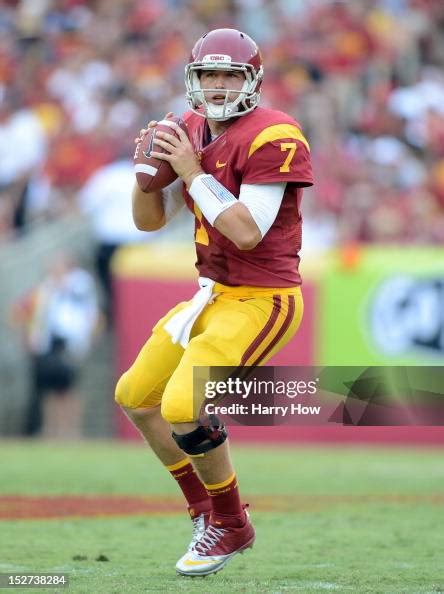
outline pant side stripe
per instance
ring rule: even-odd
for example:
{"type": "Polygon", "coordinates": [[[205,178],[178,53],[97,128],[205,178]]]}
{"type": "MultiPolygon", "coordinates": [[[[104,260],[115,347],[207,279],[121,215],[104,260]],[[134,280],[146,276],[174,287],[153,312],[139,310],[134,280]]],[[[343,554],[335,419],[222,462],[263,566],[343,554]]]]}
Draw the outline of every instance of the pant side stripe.
{"type": "Polygon", "coordinates": [[[246,365],[247,361],[254,355],[256,351],[270,333],[274,327],[277,320],[282,307],[281,296],[279,295],[273,295],[273,308],[269,318],[267,322],[261,331],[249,346],[245,352],[241,360],[240,364],[241,366],[246,365]]]}
{"type": "Polygon", "coordinates": [[[288,309],[287,314],[283,323],[281,327],[273,339],[266,348],[252,364],[254,366],[259,365],[262,360],[269,354],[274,347],[281,339],[285,334],[289,327],[294,317],[295,311],[295,299],[293,295],[288,295],[288,309]]]}

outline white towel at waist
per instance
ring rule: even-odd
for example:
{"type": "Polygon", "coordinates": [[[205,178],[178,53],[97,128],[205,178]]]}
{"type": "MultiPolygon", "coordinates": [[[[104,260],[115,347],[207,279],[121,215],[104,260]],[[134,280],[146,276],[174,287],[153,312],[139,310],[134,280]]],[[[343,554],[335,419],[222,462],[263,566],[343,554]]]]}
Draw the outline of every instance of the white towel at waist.
{"type": "Polygon", "coordinates": [[[213,298],[213,289],[215,281],[201,276],[198,280],[200,288],[193,297],[189,305],[170,318],[164,327],[167,332],[171,336],[173,344],[179,343],[184,349],[188,344],[192,328],[196,320],[204,308],[213,298]]]}

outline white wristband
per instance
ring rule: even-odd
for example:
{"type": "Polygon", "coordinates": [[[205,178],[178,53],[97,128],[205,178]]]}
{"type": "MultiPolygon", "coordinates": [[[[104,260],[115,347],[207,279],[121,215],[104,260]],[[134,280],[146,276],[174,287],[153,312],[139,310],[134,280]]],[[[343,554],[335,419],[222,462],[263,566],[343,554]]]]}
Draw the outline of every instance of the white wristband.
{"type": "Polygon", "coordinates": [[[213,226],[215,221],[220,214],[238,202],[234,195],[230,192],[219,182],[211,175],[207,174],[201,174],[194,179],[189,189],[189,193],[209,223],[213,226]]]}

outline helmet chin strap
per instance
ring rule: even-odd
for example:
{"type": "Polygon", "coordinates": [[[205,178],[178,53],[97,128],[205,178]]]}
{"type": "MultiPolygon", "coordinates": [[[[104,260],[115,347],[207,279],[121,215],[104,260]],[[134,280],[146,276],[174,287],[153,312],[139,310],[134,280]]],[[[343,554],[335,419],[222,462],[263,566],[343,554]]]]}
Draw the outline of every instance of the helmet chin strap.
{"type": "Polygon", "coordinates": [[[206,117],[220,121],[227,121],[235,113],[239,112],[239,104],[235,105],[229,103],[222,105],[217,105],[207,102],[206,103],[206,117]]]}
{"type": "MultiPolygon", "coordinates": [[[[231,102],[228,101],[230,90],[221,90],[221,92],[225,93],[225,99],[223,104],[219,105],[208,102],[205,98],[203,89],[201,92],[201,97],[206,113],[206,117],[219,121],[226,121],[239,112],[239,108],[246,95],[249,85],[248,80],[245,80],[237,98],[231,102]]],[[[198,83],[200,87],[200,81],[198,83]]]]}

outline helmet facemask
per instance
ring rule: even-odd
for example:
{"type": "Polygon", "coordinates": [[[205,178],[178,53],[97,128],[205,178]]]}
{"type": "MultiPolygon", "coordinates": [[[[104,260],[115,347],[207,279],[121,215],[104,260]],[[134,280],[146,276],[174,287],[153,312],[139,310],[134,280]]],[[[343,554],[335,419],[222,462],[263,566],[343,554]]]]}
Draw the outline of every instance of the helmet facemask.
{"type": "Polygon", "coordinates": [[[260,96],[259,89],[263,74],[262,65],[258,71],[249,63],[232,63],[228,56],[219,56],[223,61],[208,61],[204,59],[200,62],[192,62],[185,67],[185,83],[187,91],[186,97],[192,111],[203,117],[218,121],[225,121],[231,118],[245,115],[253,110],[259,102],[260,96]],[[205,92],[201,88],[199,73],[206,70],[243,71],[245,78],[245,82],[240,90],[230,89],[205,89],[205,92]],[[225,102],[221,105],[216,105],[209,102],[205,99],[205,93],[214,93],[225,95],[225,102]],[[229,103],[228,99],[230,94],[237,94],[236,98],[229,103]]]}

